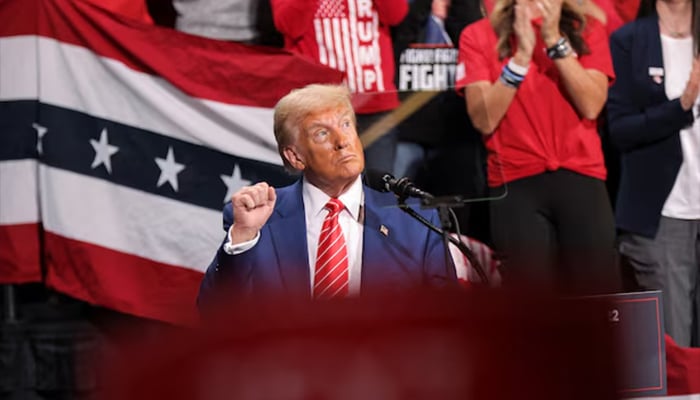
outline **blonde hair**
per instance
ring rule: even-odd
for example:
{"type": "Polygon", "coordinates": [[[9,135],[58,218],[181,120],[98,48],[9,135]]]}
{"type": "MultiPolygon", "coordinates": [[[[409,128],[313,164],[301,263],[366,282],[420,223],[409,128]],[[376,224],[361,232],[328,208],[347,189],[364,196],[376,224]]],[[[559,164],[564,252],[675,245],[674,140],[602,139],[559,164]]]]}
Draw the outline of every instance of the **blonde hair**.
{"type": "Polygon", "coordinates": [[[351,112],[354,126],[357,123],[350,98],[350,93],[347,87],[343,85],[321,84],[311,84],[302,88],[294,89],[279,100],[274,109],[274,133],[280,155],[285,167],[289,171],[296,172],[283,154],[284,148],[292,143],[297,139],[302,121],[311,114],[337,108],[343,108],[351,112]]]}
{"type": "MultiPolygon", "coordinates": [[[[512,38],[514,34],[513,24],[515,19],[515,0],[497,0],[491,13],[490,20],[492,26],[498,37],[497,48],[498,55],[501,60],[514,54],[514,50],[512,47],[512,38]]],[[[574,51],[580,55],[589,53],[589,49],[582,37],[582,33],[585,27],[586,19],[582,11],[569,0],[564,0],[562,6],[559,27],[561,32],[569,41],[574,51]]]]}

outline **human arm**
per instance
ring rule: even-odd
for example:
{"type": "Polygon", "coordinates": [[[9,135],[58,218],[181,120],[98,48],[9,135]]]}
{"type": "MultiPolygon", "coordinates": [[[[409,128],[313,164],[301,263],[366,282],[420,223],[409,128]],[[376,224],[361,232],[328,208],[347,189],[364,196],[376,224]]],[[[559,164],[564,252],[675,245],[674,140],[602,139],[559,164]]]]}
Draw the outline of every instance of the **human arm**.
{"type": "Polygon", "coordinates": [[[262,182],[255,185],[241,188],[232,196],[232,201],[224,207],[223,216],[223,228],[227,232],[226,237],[208,267],[201,283],[197,303],[200,309],[208,308],[217,303],[218,298],[226,296],[239,296],[246,293],[251,262],[247,258],[252,255],[241,252],[230,252],[225,248],[229,245],[248,246],[243,251],[248,250],[257,243],[245,243],[259,238],[259,232],[270,216],[276,200],[276,195],[274,189],[266,183],[262,182]]]}
{"type": "MultiPolygon", "coordinates": [[[[498,79],[494,82],[482,80],[473,82],[465,87],[466,110],[475,128],[484,135],[491,135],[504,116],[515,96],[517,89],[506,85],[498,79]]],[[[518,44],[512,60],[515,64],[523,68],[529,67],[535,43],[535,34],[530,22],[531,16],[529,9],[521,0],[516,0],[514,28],[518,44]]],[[[471,62],[485,65],[487,61],[483,52],[476,49],[467,49],[470,56],[465,62],[471,62]]],[[[473,45],[470,39],[462,37],[460,41],[460,46],[469,47],[473,45]]]]}
{"type": "Polygon", "coordinates": [[[600,71],[593,69],[584,69],[578,61],[572,55],[564,58],[555,60],[555,64],[560,72],[560,77],[565,91],[580,116],[586,119],[595,120],[602,110],[607,99],[608,77],[600,71]]]}
{"type": "Polygon", "coordinates": [[[216,300],[222,296],[224,291],[220,288],[226,286],[221,284],[222,280],[222,275],[220,269],[220,265],[228,256],[223,247],[230,241],[230,230],[233,223],[233,215],[231,203],[227,203],[224,207],[223,212],[223,228],[226,233],[226,236],[206,270],[203,278],[201,282],[197,299],[197,306],[202,311],[209,311],[217,304],[225,304],[226,299],[220,300],[216,300]]]}
{"type": "MultiPolygon", "coordinates": [[[[601,71],[594,68],[585,68],[580,59],[581,55],[576,56],[572,50],[567,56],[555,59],[554,63],[558,71],[565,93],[580,116],[586,119],[592,120],[596,119],[604,106],[607,99],[608,77],[601,71]]],[[[539,0],[538,5],[542,13],[543,20],[541,34],[543,40],[547,48],[553,47],[562,36],[559,30],[559,25],[563,0],[539,0]]],[[[600,41],[608,41],[604,30],[595,28],[587,38],[587,44],[592,52],[608,51],[605,45],[600,46],[600,41]]]]}
{"type": "MultiPolygon", "coordinates": [[[[676,133],[683,128],[693,122],[693,114],[691,108],[685,109],[680,98],[649,104],[646,100],[649,95],[643,92],[649,89],[647,85],[656,85],[649,75],[646,85],[634,78],[640,74],[636,68],[644,68],[643,75],[647,76],[648,64],[639,61],[637,55],[632,53],[632,45],[635,39],[633,26],[626,26],[611,36],[610,47],[616,80],[609,89],[609,97],[607,105],[608,125],[612,143],[622,151],[630,150],[656,142],[676,133]]],[[[693,85],[685,91],[687,98],[692,96],[693,86],[697,91],[697,85],[693,85]]],[[[693,68],[697,77],[698,63],[696,59],[693,68]]]]}

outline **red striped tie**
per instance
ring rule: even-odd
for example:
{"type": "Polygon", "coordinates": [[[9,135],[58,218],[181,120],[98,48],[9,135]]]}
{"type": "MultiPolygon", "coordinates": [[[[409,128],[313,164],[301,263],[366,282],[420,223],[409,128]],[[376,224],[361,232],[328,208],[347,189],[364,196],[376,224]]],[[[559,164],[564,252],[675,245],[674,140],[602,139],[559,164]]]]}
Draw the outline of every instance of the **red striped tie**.
{"type": "Polygon", "coordinates": [[[348,268],[348,259],[345,239],[338,221],[338,216],[344,208],[343,202],[333,197],[324,207],[330,210],[324,221],[320,235],[315,270],[313,298],[318,299],[326,299],[347,296],[349,283],[348,268]]]}

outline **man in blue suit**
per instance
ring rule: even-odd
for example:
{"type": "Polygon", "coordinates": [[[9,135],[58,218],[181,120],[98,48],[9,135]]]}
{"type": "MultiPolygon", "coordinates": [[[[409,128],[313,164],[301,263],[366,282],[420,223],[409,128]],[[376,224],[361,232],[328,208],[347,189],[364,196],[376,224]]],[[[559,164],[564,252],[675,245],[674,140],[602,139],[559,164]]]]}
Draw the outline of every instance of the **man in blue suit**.
{"type": "MultiPolygon", "coordinates": [[[[324,234],[329,213],[325,206],[332,198],[342,202],[337,218],[342,234],[342,274],[332,280],[339,282],[323,297],[341,297],[385,294],[393,291],[448,285],[457,280],[452,261],[447,257],[440,237],[396,207],[396,197],[392,194],[378,192],[362,184],[361,174],[365,166],[362,145],[356,131],[355,118],[348,90],[343,86],[313,84],[291,92],[280,100],[275,108],[274,130],[279,152],[287,169],[301,173],[302,178],[290,186],[276,189],[263,182],[243,188],[234,194],[224,210],[224,228],[228,233],[202,282],[198,301],[201,308],[219,296],[239,298],[279,296],[297,299],[317,298],[319,287],[325,279],[315,262],[324,256],[318,242],[324,234]]],[[[422,212],[433,224],[437,224],[437,214],[422,212]]]]}

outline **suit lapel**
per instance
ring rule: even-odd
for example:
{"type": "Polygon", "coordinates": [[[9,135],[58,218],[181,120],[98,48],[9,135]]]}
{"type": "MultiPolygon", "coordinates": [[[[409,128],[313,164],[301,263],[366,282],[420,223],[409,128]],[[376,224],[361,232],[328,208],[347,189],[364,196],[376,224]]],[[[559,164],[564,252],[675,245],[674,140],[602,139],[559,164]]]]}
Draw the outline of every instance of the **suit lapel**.
{"type": "Polygon", "coordinates": [[[284,196],[278,196],[278,204],[275,211],[277,215],[275,221],[269,224],[273,245],[282,282],[287,292],[295,297],[310,298],[310,286],[308,252],[306,236],[304,207],[302,197],[302,187],[301,180],[298,180],[284,196]]]}
{"type": "Polygon", "coordinates": [[[392,243],[391,230],[392,226],[391,221],[381,219],[380,215],[387,216],[386,212],[380,212],[380,208],[388,206],[380,202],[373,191],[365,188],[364,220],[362,262],[361,285],[362,293],[372,292],[376,289],[394,281],[401,273],[395,269],[401,265],[401,261],[392,250],[396,245],[392,243]]]}
{"type": "MultiPolygon", "coordinates": [[[[649,68],[659,68],[665,72],[663,61],[663,55],[661,45],[660,33],[658,23],[658,18],[655,14],[641,21],[638,29],[642,30],[643,34],[647,35],[646,40],[648,44],[646,58],[638,60],[640,62],[647,62],[649,68]]],[[[652,89],[653,102],[655,103],[667,99],[666,95],[664,82],[667,77],[663,76],[661,82],[655,82],[649,70],[644,71],[647,80],[652,89]]],[[[644,37],[639,34],[638,37],[644,37]]]]}

